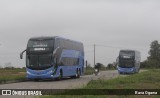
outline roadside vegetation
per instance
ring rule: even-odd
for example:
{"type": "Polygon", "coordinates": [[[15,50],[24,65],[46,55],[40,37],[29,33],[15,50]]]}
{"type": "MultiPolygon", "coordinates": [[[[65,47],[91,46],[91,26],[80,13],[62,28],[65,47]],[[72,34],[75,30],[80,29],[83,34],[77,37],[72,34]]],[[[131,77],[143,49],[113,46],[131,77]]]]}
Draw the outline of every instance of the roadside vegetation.
{"type": "Polygon", "coordinates": [[[0,71],[0,84],[7,83],[10,81],[15,81],[13,82],[17,81],[16,82],[20,81],[24,81],[26,78],[25,77],[25,73],[26,75],[25,69],[17,68],[1,68],[0,71]]]}
{"type": "Polygon", "coordinates": [[[94,68],[93,68],[89,66],[90,67],[85,68],[84,75],[89,75],[94,73],[94,68]]]}
{"type": "Polygon", "coordinates": [[[84,88],[87,89],[159,89],[160,87],[160,77],[159,79],[160,75],[160,69],[155,69],[151,70],[143,72],[136,74],[130,75],[126,77],[119,77],[114,79],[108,80],[93,80],[87,84],[88,85],[84,88]]]}
{"type": "Polygon", "coordinates": [[[62,95],[44,96],[39,97],[41,98],[83,98],[81,97],[86,98],[138,98],[159,98],[160,96],[154,95],[156,96],[150,95],[151,96],[147,95],[118,95],[98,95],[99,90],[96,90],[97,89],[130,89],[159,89],[160,87],[160,69],[151,69],[153,70],[146,71],[136,74],[130,75],[126,77],[118,77],[114,79],[106,80],[93,80],[88,83],[85,87],[79,89],[83,89],[81,90],[73,89],[67,92],[62,93],[62,95]],[[94,95],[83,95],[84,94],[88,93],[86,92],[94,95]],[[89,90],[87,89],[95,89],[95,90],[89,90]],[[78,95],[73,95],[75,94],[80,94],[78,95]],[[89,91],[84,90],[86,89],[89,91]],[[93,94],[97,94],[97,95],[95,95],[93,94]]]}
{"type": "Polygon", "coordinates": [[[141,68],[149,68],[147,69],[154,68],[160,68],[160,45],[158,41],[156,40],[152,42],[151,41],[150,48],[150,49],[148,53],[149,55],[145,61],[141,62],[141,68]]]}

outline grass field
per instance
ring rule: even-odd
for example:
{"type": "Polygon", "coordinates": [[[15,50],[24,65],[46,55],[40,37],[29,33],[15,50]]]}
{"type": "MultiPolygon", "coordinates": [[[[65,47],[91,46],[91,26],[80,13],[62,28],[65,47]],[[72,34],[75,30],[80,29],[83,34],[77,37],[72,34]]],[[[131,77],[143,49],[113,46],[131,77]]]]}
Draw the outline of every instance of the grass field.
{"type": "Polygon", "coordinates": [[[84,74],[86,75],[93,74],[94,73],[94,69],[92,68],[86,68],[88,69],[85,68],[84,74]]]}
{"type": "MultiPolygon", "coordinates": [[[[126,77],[119,77],[114,79],[108,80],[93,80],[88,83],[86,87],[80,88],[83,89],[160,89],[160,69],[155,69],[147,71],[137,74],[130,75],[126,77]]],[[[42,96],[39,98],[138,98],[160,98],[160,96],[138,95],[120,95],[122,96],[114,95],[67,95],[68,92],[69,93],[74,91],[76,94],[76,91],[74,90],[70,91],[62,94],[66,94],[66,95],[60,95],[46,96],[42,96]]],[[[98,93],[96,91],[92,92],[94,94],[98,93]]],[[[84,92],[83,93],[82,89],[80,93],[83,94],[84,92]]]]}
{"type": "Polygon", "coordinates": [[[25,71],[24,69],[0,69],[0,84],[3,83],[7,83],[9,81],[20,81],[25,80],[25,74],[26,76],[25,71]]]}

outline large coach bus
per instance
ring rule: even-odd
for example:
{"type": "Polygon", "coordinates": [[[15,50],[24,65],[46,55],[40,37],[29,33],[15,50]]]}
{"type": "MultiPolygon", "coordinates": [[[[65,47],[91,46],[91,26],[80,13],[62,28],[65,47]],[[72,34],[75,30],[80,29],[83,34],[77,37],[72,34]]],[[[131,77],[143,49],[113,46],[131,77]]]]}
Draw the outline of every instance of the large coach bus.
{"type": "Polygon", "coordinates": [[[61,79],[64,77],[79,78],[84,72],[84,51],[83,44],[80,42],[75,41],[68,39],[67,39],[60,37],[57,36],[53,37],[40,37],[30,38],[27,45],[27,49],[23,51],[20,55],[21,60],[23,57],[23,53],[26,52],[26,66],[27,76],[25,76],[29,79],[39,80],[40,79],[61,79]]]}
{"type": "Polygon", "coordinates": [[[138,73],[140,69],[140,61],[141,59],[140,52],[135,50],[120,50],[119,55],[117,59],[118,69],[118,71],[120,74],[125,73],[138,73]]]}

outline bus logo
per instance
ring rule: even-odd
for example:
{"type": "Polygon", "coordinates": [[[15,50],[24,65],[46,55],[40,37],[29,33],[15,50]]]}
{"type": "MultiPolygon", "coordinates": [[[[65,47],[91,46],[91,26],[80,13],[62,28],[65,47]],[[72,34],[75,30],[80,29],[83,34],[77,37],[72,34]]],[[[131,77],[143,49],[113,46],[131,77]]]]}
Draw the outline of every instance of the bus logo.
{"type": "Polygon", "coordinates": [[[11,90],[2,90],[2,95],[11,95],[11,90]]]}

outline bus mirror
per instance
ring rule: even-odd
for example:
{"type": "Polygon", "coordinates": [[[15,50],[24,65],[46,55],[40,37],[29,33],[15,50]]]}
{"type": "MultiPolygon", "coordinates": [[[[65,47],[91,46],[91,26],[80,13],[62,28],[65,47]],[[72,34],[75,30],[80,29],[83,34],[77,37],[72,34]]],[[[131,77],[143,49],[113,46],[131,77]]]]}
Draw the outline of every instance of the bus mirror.
{"type": "Polygon", "coordinates": [[[54,57],[60,47],[57,47],[53,52],[53,55],[54,57]]]}
{"type": "Polygon", "coordinates": [[[20,59],[23,59],[23,54],[21,53],[20,55],[20,59]]]}
{"type": "Polygon", "coordinates": [[[20,52],[20,59],[23,59],[23,53],[27,50],[24,50],[24,52],[23,50],[21,54],[20,52]]]}

